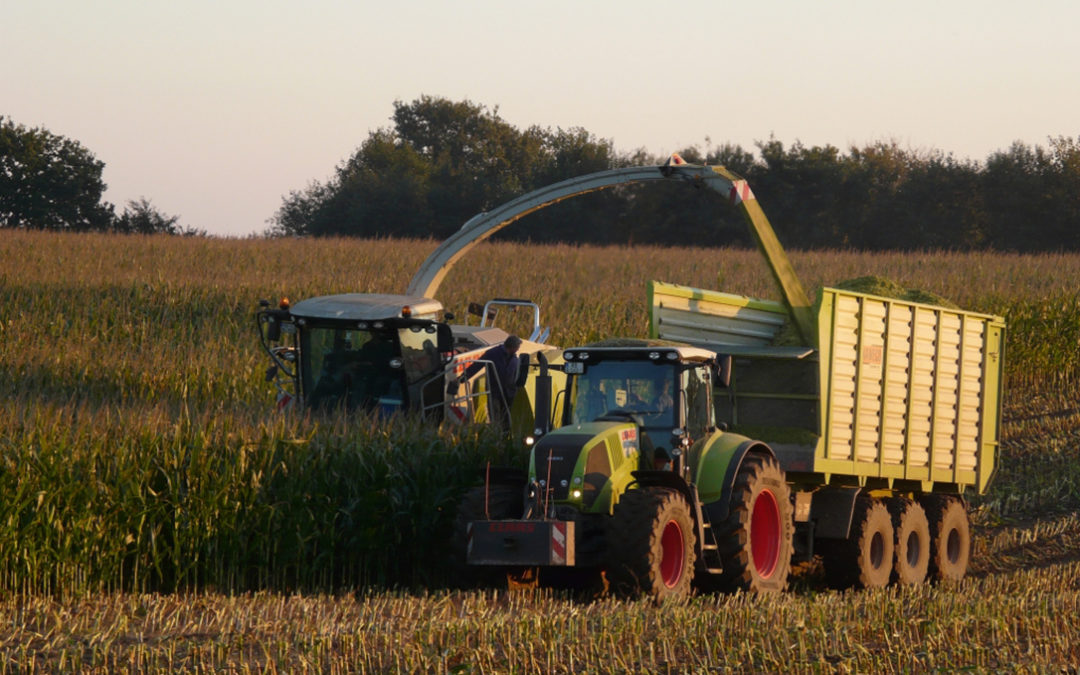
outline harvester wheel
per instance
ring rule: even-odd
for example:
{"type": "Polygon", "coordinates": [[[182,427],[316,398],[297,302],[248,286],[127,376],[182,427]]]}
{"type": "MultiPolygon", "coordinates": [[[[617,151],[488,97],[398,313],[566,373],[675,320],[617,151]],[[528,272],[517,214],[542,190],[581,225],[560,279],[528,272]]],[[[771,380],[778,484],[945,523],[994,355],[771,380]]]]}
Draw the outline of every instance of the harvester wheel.
{"type": "Polygon", "coordinates": [[[860,498],[856,504],[849,537],[836,543],[825,550],[824,560],[827,577],[832,585],[841,588],[855,586],[865,588],[884,587],[889,583],[893,568],[895,535],[891,517],[884,503],[878,499],[860,498]]]}
{"type": "Polygon", "coordinates": [[[456,515],[451,548],[452,558],[451,568],[454,572],[456,581],[467,586],[495,586],[506,579],[507,570],[502,568],[481,566],[471,566],[467,564],[467,555],[469,543],[468,524],[476,520],[521,518],[524,508],[524,488],[512,485],[493,485],[486,489],[482,486],[472,488],[464,495],[459,503],[456,515]],[[485,511],[485,500],[488,506],[485,511]]]}
{"type": "Polygon", "coordinates": [[[967,511],[962,501],[955,497],[931,497],[924,501],[929,523],[930,548],[929,571],[930,578],[936,581],[959,581],[965,576],[970,558],[971,544],[970,526],[967,511]]]}
{"type": "Polygon", "coordinates": [[[745,458],[735,479],[727,519],[714,525],[723,569],[718,585],[723,590],[742,590],[752,592],[777,592],[786,589],[793,549],[793,523],[789,490],[784,472],[773,457],[753,454],[745,458]]]}
{"type": "Polygon", "coordinates": [[[908,499],[893,499],[889,504],[895,531],[895,563],[892,580],[903,585],[922,583],[926,578],[930,556],[930,531],[926,514],[921,505],[908,499]]]}
{"type": "Polygon", "coordinates": [[[689,505],[681,494],[671,489],[652,487],[646,487],[625,492],[615,507],[608,535],[609,551],[608,578],[614,590],[623,595],[643,594],[659,600],[689,596],[694,572],[696,535],[689,505]]]}

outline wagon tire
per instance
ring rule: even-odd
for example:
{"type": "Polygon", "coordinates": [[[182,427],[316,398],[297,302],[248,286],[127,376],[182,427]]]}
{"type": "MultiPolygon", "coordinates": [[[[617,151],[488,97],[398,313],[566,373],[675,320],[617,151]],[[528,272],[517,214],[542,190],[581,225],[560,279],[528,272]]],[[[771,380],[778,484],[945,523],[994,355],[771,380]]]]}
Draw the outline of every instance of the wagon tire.
{"type": "Polygon", "coordinates": [[[929,497],[924,503],[929,523],[930,551],[928,574],[933,581],[960,581],[966,575],[971,553],[971,540],[970,523],[965,505],[958,497],[929,497]]]}
{"type": "Polygon", "coordinates": [[[922,506],[916,502],[908,499],[894,499],[889,504],[895,532],[895,563],[892,577],[894,582],[903,585],[913,585],[923,583],[927,576],[931,550],[929,521],[922,506]]]}
{"type": "Polygon", "coordinates": [[[864,589],[888,586],[894,565],[894,551],[895,537],[892,519],[886,506],[880,500],[863,497],[857,500],[851,526],[851,531],[848,538],[837,542],[825,549],[823,558],[827,577],[831,585],[838,588],[859,587],[864,589]]]}

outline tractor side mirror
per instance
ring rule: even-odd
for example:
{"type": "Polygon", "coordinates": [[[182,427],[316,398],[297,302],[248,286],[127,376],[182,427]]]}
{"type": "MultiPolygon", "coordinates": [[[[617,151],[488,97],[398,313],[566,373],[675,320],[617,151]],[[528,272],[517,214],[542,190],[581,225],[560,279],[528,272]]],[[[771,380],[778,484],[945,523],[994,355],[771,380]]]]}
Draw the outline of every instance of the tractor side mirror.
{"type": "Polygon", "coordinates": [[[267,341],[274,342],[280,341],[281,335],[281,324],[279,320],[272,315],[268,315],[267,320],[268,324],[267,329],[267,341]]]}
{"type": "Polygon", "coordinates": [[[437,324],[437,349],[440,354],[452,354],[454,347],[453,336],[451,328],[445,324],[437,324]]]}
{"type": "Polygon", "coordinates": [[[724,388],[729,388],[732,371],[732,355],[718,355],[716,361],[716,373],[717,377],[716,386],[724,388]]]}

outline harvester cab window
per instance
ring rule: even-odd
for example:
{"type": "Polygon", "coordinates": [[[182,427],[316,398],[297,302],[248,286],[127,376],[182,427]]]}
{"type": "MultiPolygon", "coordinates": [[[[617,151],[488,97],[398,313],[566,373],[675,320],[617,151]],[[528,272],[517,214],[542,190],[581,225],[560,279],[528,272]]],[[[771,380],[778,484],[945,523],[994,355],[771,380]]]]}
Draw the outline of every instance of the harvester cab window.
{"type": "Polygon", "coordinates": [[[302,352],[309,362],[304,370],[304,389],[308,394],[309,404],[314,407],[333,408],[343,404],[347,409],[376,407],[383,399],[397,401],[399,405],[403,398],[400,368],[395,368],[392,362],[399,355],[393,333],[388,333],[336,327],[313,326],[302,333],[302,352]]]}
{"type": "Polygon", "coordinates": [[[402,362],[408,384],[414,384],[430,376],[435,372],[441,369],[441,362],[437,342],[436,326],[432,323],[426,326],[421,324],[415,324],[402,328],[398,331],[401,347],[402,362]]]}
{"type": "Polygon", "coordinates": [[[435,323],[423,324],[418,323],[403,327],[398,332],[401,348],[401,358],[409,397],[412,405],[417,405],[423,410],[442,402],[443,382],[435,376],[443,371],[443,362],[440,354],[438,328],[435,323]]]}

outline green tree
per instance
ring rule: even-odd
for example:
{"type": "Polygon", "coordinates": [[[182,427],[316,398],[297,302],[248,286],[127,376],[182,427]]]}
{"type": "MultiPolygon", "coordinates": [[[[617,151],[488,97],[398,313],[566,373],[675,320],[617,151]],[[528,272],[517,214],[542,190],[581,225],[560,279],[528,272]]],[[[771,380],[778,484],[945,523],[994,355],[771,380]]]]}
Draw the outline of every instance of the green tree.
{"type": "Polygon", "coordinates": [[[448,236],[473,215],[490,209],[530,189],[571,176],[611,167],[615,153],[609,141],[600,141],[582,129],[550,131],[533,126],[522,132],[500,118],[497,111],[467,101],[455,102],[442,98],[424,96],[410,103],[394,102],[393,128],[373,131],[348,160],[337,168],[333,177],[325,183],[313,183],[304,190],[290,193],[272,219],[268,234],[277,235],[448,236]]]}
{"type": "Polygon", "coordinates": [[[138,200],[129,200],[123,213],[114,220],[112,231],[129,234],[162,234],[196,236],[206,236],[205,231],[179,225],[179,216],[171,216],[163,213],[153,206],[150,201],[143,197],[138,200]]]}
{"type": "Polygon", "coordinates": [[[105,165],[79,143],[41,128],[31,129],[0,116],[0,227],[77,231],[110,229],[113,219],[113,206],[100,200],[106,189],[100,175],[105,165]]]}

